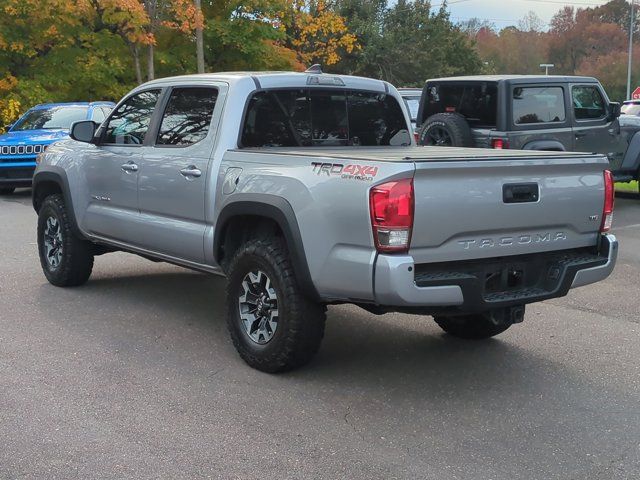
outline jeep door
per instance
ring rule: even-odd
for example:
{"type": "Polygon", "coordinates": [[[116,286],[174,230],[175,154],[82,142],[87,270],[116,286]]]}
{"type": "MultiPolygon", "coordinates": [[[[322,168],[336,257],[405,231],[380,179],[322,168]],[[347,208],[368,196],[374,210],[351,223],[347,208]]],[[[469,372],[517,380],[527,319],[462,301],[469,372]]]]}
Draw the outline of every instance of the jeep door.
{"type": "Polygon", "coordinates": [[[613,170],[619,169],[627,147],[627,141],[621,130],[618,118],[612,119],[609,109],[609,104],[607,96],[597,84],[572,84],[571,89],[571,95],[574,126],[575,146],[575,151],[601,153],[607,155],[613,170]]]}
{"type": "Polygon", "coordinates": [[[86,154],[84,168],[87,187],[90,198],[85,215],[81,219],[81,225],[90,234],[134,245],[139,244],[141,237],[138,219],[138,174],[153,113],[161,94],[161,89],[156,88],[135,93],[124,100],[112,113],[101,129],[97,145],[86,154]]]}
{"type": "MultiPolygon", "coordinates": [[[[146,151],[140,168],[138,190],[141,221],[146,230],[144,247],[152,251],[190,262],[204,263],[204,237],[206,226],[205,217],[206,211],[205,196],[208,187],[209,161],[212,155],[217,124],[221,114],[226,85],[208,83],[172,87],[167,91],[154,132],[150,148],[146,151]]],[[[215,178],[210,181],[215,186],[215,178]]]]}

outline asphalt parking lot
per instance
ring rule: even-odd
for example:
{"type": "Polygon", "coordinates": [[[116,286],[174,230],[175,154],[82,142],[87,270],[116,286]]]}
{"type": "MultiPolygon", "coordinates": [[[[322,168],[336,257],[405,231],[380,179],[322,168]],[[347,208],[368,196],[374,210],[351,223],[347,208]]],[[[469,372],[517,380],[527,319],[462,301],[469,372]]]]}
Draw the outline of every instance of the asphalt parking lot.
{"type": "Polygon", "coordinates": [[[223,317],[223,280],[121,253],[98,257],[90,283],[72,290],[49,286],[41,272],[35,244],[35,220],[27,189],[0,200],[0,479],[108,478],[369,479],[640,479],[640,199],[618,197],[614,229],[621,243],[618,267],[606,282],[573,291],[568,297],[530,306],[524,323],[489,341],[478,343],[449,338],[428,318],[396,314],[377,317],[351,306],[329,307],[326,339],[316,360],[307,368],[275,377],[248,368],[236,354],[228,338],[223,317]]]}

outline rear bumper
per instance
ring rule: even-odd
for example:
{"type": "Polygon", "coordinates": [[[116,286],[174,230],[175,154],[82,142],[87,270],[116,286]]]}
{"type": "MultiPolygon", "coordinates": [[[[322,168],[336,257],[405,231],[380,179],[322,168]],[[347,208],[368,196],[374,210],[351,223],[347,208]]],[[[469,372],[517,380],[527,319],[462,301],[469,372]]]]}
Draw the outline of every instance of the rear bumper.
{"type": "Polygon", "coordinates": [[[379,255],[376,262],[374,287],[375,303],[382,306],[405,308],[419,308],[436,311],[444,310],[463,313],[489,310],[536,302],[566,295],[570,289],[603,280],[611,274],[617,258],[618,243],[614,235],[601,236],[601,246],[597,249],[577,249],[537,254],[495,258],[477,261],[453,262],[433,264],[414,264],[412,256],[379,255]]]}

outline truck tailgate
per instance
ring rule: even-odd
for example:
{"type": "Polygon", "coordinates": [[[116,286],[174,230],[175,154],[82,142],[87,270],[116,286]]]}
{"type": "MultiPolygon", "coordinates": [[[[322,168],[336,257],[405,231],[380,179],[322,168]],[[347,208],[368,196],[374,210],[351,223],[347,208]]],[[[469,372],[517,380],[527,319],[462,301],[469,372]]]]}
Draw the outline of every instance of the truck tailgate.
{"type": "Polygon", "coordinates": [[[575,248],[596,245],[602,215],[604,196],[603,170],[609,165],[603,156],[566,154],[559,152],[526,153],[522,152],[509,156],[502,152],[492,159],[455,156],[437,157],[412,158],[416,167],[414,180],[415,198],[415,213],[410,252],[417,262],[440,262],[516,255],[575,248]]]}

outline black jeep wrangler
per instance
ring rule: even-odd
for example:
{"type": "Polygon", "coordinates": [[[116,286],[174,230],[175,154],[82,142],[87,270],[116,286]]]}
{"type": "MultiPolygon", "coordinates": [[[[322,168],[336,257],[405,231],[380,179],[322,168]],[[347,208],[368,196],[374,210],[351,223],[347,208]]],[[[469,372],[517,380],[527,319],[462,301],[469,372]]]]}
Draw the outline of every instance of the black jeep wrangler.
{"type": "Polygon", "coordinates": [[[602,153],[608,156],[616,181],[625,182],[640,178],[640,122],[631,115],[620,115],[620,103],[610,102],[601,84],[595,78],[571,76],[475,76],[433,79],[425,82],[417,118],[418,143],[424,145],[592,152],[602,153]]]}

